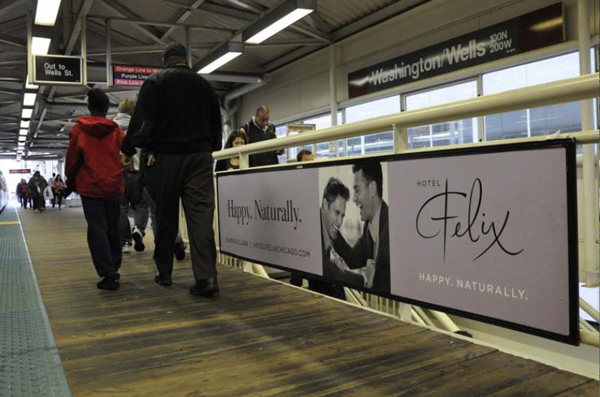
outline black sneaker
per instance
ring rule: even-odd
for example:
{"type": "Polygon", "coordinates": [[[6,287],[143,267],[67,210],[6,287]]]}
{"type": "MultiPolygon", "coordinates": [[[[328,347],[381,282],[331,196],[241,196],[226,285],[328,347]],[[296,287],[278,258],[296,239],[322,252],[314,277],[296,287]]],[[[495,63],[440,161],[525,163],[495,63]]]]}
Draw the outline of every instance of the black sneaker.
{"type": "Polygon", "coordinates": [[[119,277],[117,276],[106,276],[108,277],[104,277],[101,281],[97,283],[97,287],[98,289],[109,290],[117,290],[120,288],[120,284],[119,277]]]}
{"type": "Polygon", "coordinates": [[[175,258],[179,261],[180,261],[184,260],[186,255],[185,248],[185,243],[182,241],[175,244],[175,251],[174,249],[175,258]]]}
{"type": "Polygon", "coordinates": [[[210,297],[215,294],[219,292],[219,288],[216,277],[215,278],[211,278],[197,281],[195,285],[190,288],[190,294],[196,296],[201,296],[210,297]]]}
{"type": "Polygon", "coordinates": [[[154,279],[156,283],[162,286],[170,286],[173,284],[171,276],[165,276],[160,274],[156,274],[154,279]]]}
{"type": "Polygon", "coordinates": [[[138,227],[134,227],[132,231],[132,238],[134,241],[134,247],[135,251],[140,252],[144,251],[145,250],[145,246],[143,242],[143,234],[138,227]]]}

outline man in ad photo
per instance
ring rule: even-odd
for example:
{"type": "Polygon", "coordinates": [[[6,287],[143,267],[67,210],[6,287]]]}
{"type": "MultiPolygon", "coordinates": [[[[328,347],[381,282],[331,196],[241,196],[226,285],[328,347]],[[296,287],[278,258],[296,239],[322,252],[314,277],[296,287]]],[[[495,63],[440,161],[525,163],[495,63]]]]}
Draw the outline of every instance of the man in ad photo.
{"type": "Polygon", "coordinates": [[[366,267],[367,282],[366,287],[376,291],[390,293],[390,269],[388,206],[383,199],[383,176],[381,164],[377,163],[358,163],[353,166],[354,180],[354,196],[353,200],[359,209],[361,220],[365,222],[362,235],[353,250],[353,263],[366,267]]]}
{"type": "MultiPolygon", "coordinates": [[[[365,278],[361,272],[350,270],[343,258],[352,258],[352,249],[341,234],[340,229],[343,224],[346,213],[346,208],[347,202],[350,198],[350,193],[348,188],[337,178],[331,177],[328,181],[323,194],[321,209],[322,240],[323,254],[323,276],[329,278],[363,286],[365,285],[365,278]]],[[[319,292],[338,297],[341,299],[344,294],[343,287],[339,285],[322,282],[323,291],[317,291],[319,292]]]]}
{"type": "Polygon", "coordinates": [[[323,231],[323,247],[324,251],[323,270],[324,276],[348,283],[372,289],[379,292],[390,293],[390,271],[388,207],[383,198],[383,175],[381,163],[357,163],[352,168],[353,201],[359,214],[362,225],[362,230],[353,244],[347,244],[351,239],[341,233],[346,207],[346,203],[349,199],[349,195],[342,194],[347,187],[336,178],[331,178],[324,191],[322,207],[323,231]],[[328,196],[328,189],[333,181],[341,184],[338,196],[328,196]],[[333,250],[328,250],[328,236],[333,242],[333,250]]]}

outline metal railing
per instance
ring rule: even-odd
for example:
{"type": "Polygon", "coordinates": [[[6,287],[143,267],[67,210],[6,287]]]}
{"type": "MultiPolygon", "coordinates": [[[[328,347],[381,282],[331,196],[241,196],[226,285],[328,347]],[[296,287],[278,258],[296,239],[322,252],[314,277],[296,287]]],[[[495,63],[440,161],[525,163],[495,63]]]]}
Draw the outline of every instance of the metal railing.
{"type": "MultiPolygon", "coordinates": [[[[526,108],[530,108],[593,98],[598,96],[600,88],[599,73],[549,83],[437,106],[404,112],[353,123],[341,125],[288,137],[275,139],[224,150],[213,153],[213,158],[217,160],[240,156],[240,169],[249,168],[248,156],[253,154],[370,134],[394,130],[394,145],[396,153],[410,153],[496,145],[508,143],[540,141],[550,139],[570,137],[574,139],[580,144],[594,144],[600,141],[599,130],[525,138],[414,149],[409,149],[407,143],[407,128],[409,127],[506,112],[526,108]]],[[[434,328],[441,328],[455,333],[460,330],[446,314],[431,310],[405,304],[346,288],[348,301],[357,305],[377,310],[400,318],[406,321],[411,321],[434,328]]],[[[220,253],[218,262],[266,277],[269,275],[262,266],[238,260],[220,253]]],[[[583,343],[598,347],[598,332],[586,322],[581,320],[581,337],[583,343]]],[[[580,299],[580,307],[598,322],[598,312],[584,300],[580,299]]],[[[595,222],[595,218],[579,212],[584,221],[595,222]]],[[[597,280],[598,266],[597,259],[595,269],[587,269],[595,272],[597,280]]],[[[215,215],[215,231],[219,227],[215,215]]],[[[586,244],[597,244],[594,240],[586,244]]],[[[597,187],[583,186],[588,189],[597,187]]],[[[325,162],[329,159],[318,159],[325,162]]],[[[598,159],[593,163],[598,164],[598,159]]]]}

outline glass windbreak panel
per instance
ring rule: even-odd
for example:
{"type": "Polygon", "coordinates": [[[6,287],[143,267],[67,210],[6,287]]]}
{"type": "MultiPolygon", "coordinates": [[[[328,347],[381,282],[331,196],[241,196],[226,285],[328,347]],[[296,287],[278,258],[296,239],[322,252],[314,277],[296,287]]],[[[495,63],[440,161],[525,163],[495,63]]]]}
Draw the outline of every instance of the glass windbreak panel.
{"type": "Polygon", "coordinates": [[[581,131],[582,127],[581,120],[581,101],[554,105],[531,109],[529,112],[531,136],[547,135],[559,132],[563,133],[570,132],[576,132],[581,131]]]}
{"type": "MultiPolygon", "coordinates": [[[[326,128],[331,127],[331,114],[329,113],[323,115],[302,120],[304,124],[314,124],[317,130],[326,128]]],[[[322,142],[317,144],[317,149],[316,158],[326,158],[330,157],[330,151],[329,142],[322,142]]],[[[337,125],[343,124],[342,112],[337,112],[337,125]]],[[[338,157],[339,155],[339,148],[342,148],[343,152],[343,140],[338,140],[338,157]]]]}
{"type": "MultiPolygon", "coordinates": [[[[283,124],[281,125],[277,125],[276,128],[277,138],[286,137],[287,135],[287,125],[283,124]]],[[[278,155],[279,163],[283,164],[287,163],[287,151],[284,150],[282,155],[278,155]]]]}
{"type": "Polygon", "coordinates": [[[364,137],[354,137],[346,140],[346,155],[349,156],[356,156],[364,154],[364,150],[363,152],[364,146],[364,137]]]}
{"type": "Polygon", "coordinates": [[[495,140],[519,138],[523,138],[527,137],[527,110],[518,110],[520,111],[515,111],[492,115],[485,117],[485,132],[486,140],[495,140]]]}
{"type": "MultiPolygon", "coordinates": [[[[475,117],[466,119],[430,125],[412,127],[407,129],[408,135],[408,144],[409,148],[417,148],[455,144],[470,143],[477,141],[477,121],[475,117]]],[[[477,84],[474,80],[468,82],[445,87],[409,95],[406,96],[406,109],[407,111],[430,107],[467,99],[473,98],[477,96],[477,84]]]]}
{"type": "MultiPolygon", "coordinates": [[[[532,109],[528,109],[493,115],[484,117],[485,140],[490,140],[518,138],[550,134],[557,132],[569,132],[581,130],[581,106],[579,102],[553,105],[532,109]]],[[[486,95],[499,93],[515,89],[547,83],[573,77],[579,76],[579,56],[576,52],[494,72],[483,75],[483,94],[486,95]]]]}
{"type": "MultiPolygon", "coordinates": [[[[385,98],[362,104],[346,108],[346,123],[356,122],[396,113],[400,112],[400,96],[394,96],[385,98]]],[[[349,156],[380,152],[393,150],[393,132],[390,128],[390,131],[359,137],[350,138],[346,140],[347,148],[346,154],[349,156]]]]}

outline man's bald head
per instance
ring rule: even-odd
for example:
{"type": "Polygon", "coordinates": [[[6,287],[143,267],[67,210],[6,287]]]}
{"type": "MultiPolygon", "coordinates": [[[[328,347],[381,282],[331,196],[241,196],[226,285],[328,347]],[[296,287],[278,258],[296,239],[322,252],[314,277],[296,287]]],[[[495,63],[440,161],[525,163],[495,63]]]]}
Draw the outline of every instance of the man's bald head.
{"type": "Polygon", "coordinates": [[[265,129],[269,125],[270,115],[270,111],[267,106],[264,105],[259,107],[256,111],[255,116],[254,118],[256,123],[260,128],[265,129]]]}

